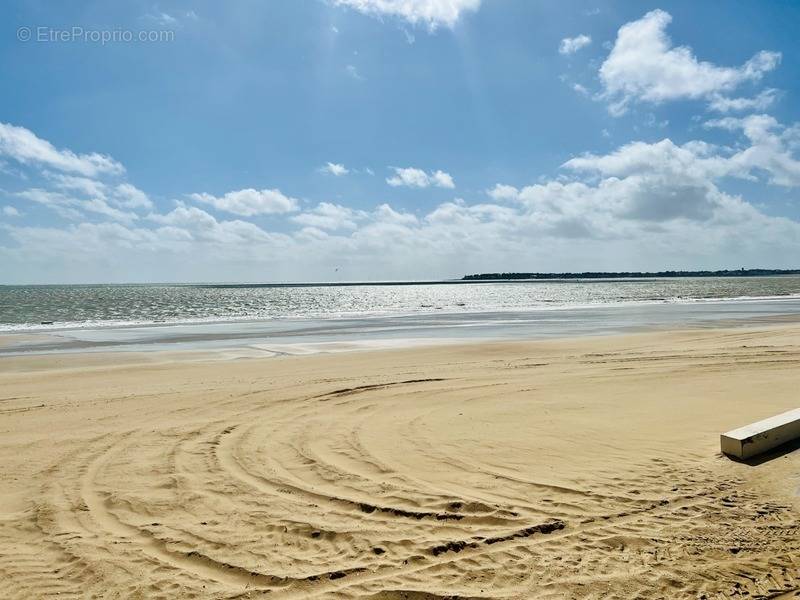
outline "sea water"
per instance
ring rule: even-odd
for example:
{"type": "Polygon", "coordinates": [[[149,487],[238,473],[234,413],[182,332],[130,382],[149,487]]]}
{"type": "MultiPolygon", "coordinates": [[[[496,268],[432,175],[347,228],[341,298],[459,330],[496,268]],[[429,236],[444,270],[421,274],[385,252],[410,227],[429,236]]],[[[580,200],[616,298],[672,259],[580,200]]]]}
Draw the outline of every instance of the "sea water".
{"type": "Polygon", "coordinates": [[[668,327],[700,326],[766,319],[800,318],[800,276],[769,277],[519,281],[272,285],[90,285],[0,286],[0,333],[15,334],[16,343],[0,346],[0,355],[32,350],[47,351],[76,350],[246,347],[261,349],[294,347],[313,348],[345,344],[397,344],[410,340],[430,342],[470,338],[499,339],[526,339],[570,335],[586,335],[668,327]]]}

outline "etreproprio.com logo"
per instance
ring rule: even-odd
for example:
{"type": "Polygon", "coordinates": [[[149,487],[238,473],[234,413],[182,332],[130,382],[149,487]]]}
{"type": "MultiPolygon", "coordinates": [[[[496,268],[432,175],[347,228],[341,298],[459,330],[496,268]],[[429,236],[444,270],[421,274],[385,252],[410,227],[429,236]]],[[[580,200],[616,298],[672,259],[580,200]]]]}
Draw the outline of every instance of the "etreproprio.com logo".
{"type": "Polygon", "coordinates": [[[47,43],[93,43],[102,45],[118,43],[161,43],[174,41],[176,33],[172,30],[134,30],[118,28],[106,29],[88,29],[78,26],[67,28],[60,28],[45,26],[28,27],[23,25],[17,29],[16,36],[18,41],[24,42],[47,43]]]}

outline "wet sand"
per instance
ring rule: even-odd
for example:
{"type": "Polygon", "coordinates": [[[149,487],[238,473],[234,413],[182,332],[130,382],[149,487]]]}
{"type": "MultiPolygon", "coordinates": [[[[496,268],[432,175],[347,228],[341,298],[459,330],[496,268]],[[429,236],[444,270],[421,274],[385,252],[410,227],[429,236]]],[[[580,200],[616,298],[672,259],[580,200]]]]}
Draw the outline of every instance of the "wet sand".
{"type": "Polygon", "coordinates": [[[322,355],[232,359],[218,353],[110,353],[9,356],[0,359],[0,596],[4,598],[541,598],[667,598],[790,597],[800,589],[800,451],[783,451],[746,465],[719,455],[720,432],[800,405],[800,326],[794,324],[527,342],[484,343],[322,355]]]}

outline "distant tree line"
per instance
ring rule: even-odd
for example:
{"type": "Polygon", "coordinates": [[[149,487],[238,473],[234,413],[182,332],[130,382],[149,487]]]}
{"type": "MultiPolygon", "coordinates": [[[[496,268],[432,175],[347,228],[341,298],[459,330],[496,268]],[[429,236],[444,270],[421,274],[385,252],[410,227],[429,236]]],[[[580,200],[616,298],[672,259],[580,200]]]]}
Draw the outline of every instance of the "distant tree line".
{"type": "Polygon", "coordinates": [[[741,277],[787,275],[800,275],[800,269],[740,269],[738,270],[722,270],[676,271],[672,270],[653,272],[578,272],[549,273],[523,272],[489,273],[466,275],[461,280],[519,280],[556,279],[613,279],[636,278],[663,278],[686,277],[741,277]]]}

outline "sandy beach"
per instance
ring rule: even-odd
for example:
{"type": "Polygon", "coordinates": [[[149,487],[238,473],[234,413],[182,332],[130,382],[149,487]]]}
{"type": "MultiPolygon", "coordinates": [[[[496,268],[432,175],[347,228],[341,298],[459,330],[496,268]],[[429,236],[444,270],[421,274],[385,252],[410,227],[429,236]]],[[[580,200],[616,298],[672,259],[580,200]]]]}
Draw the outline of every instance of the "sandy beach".
{"type": "Polygon", "coordinates": [[[800,452],[781,452],[744,465],[719,455],[719,433],[799,405],[800,324],[744,327],[528,342],[483,343],[293,357],[224,360],[212,353],[123,353],[6,357],[0,360],[0,595],[4,598],[554,598],[790,598],[800,589],[800,452]]]}

